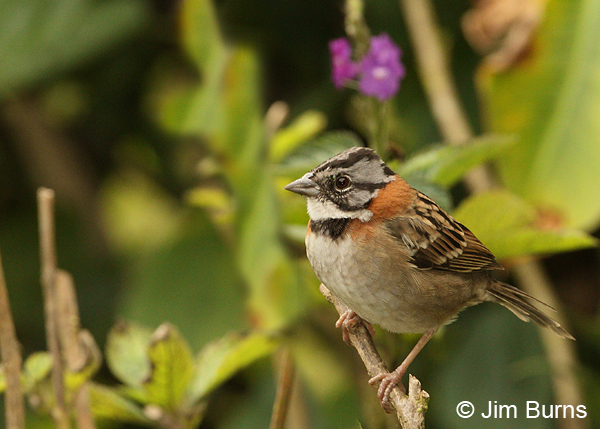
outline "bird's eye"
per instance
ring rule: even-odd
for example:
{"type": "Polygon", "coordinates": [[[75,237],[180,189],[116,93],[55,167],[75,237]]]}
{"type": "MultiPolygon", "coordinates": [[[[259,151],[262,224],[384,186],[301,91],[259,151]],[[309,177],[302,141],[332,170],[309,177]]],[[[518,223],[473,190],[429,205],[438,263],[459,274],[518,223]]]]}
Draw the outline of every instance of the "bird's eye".
{"type": "Polygon", "coordinates": [[[348,177],[344,176],[340,176],[335,179],[335,186],[338,190],[342,190],[347,188],[350,184],[350,180],[348,177]]]}

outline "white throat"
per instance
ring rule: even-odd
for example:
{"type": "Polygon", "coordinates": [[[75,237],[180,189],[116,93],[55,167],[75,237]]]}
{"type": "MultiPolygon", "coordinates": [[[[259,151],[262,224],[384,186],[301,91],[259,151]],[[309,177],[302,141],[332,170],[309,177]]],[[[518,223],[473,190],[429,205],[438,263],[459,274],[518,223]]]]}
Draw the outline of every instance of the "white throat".
{"type": "Polygon", "coordinates": [[[307,209],[310,219],[316,221],[330,219],[349,218],[353,219],[356,218],[364,222],[369,221],[374,214],[369,209],[363,209],[352,211],[344,211],[340,209],[332,202],[328,200],[320,200],[310,196],[307,200],[307,209]]]}

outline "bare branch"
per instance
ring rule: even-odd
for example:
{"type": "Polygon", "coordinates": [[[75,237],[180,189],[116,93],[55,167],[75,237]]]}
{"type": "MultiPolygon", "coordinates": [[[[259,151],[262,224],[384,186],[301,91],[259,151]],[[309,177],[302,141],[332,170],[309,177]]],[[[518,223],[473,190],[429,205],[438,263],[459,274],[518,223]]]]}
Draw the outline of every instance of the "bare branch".
{"type": "MultiPolygon", "coordinates": [[[[61,347],[66,364],[66,369],[71,373],[79,372],[95,359],[100,361],[101,353],[93,353],[97,346],[93,338],[89,332],[81,330],[75,287],[72,276],[68,272],[58,269],[56,273],[56,291],[58,326],[58,334],[61,347]]],[[[73,403],[78,429],[95,429],[96,427],[91,410],[86,386],[84,383],[75,394],[73,403]]]]}
{"type": "Polygon", "coordinates": [[[91,409],[88,387],[88,385],[84,383],[80,388],[75,394],[74,403],[75,415],[78,429],[96,429],[96,426],[91,409]]]}
{"type": "Polygon", "coordinates": [[[70,429],[70,422],[65,400],[64,375],[63,363],[58,333],[56,293],[55,289],[57,258],[55,235],[54,205],[55,197],[54,191],[46,188],[39,188],[37,193],[41,270],[41,279],[44,303],[47,345],[53,359],[52,376],[52,384],[57,404],[51,413],[58,429],[70,429]]]}
{"type": "Polygon", "coordinates": [[[68,272],[58,269],[56,273],[56,294],[57,306],[58,334],[67,369],[70,372],[76,372],[81,370],[86,364],[88,357],[86,351],[80,342],[78,336],[81,329],[74,285],[72,277],[68,272]]]}
{"type": "MultiPolygon", "coordinates": [[[[473,137],[473,132],[451,76],[449,59],[444,48],[439,28],[436,22],[434,8],[429,0],[400,0],[400,4],[404,12],[405,21],[413,44],[422,83],[434,116],[444,140],[453,145],[462,144],[473,137]]],[[[472,170],[465,180],[471,190],[480,191],[493,187],[495,183],[490,173],[483,166],[472,170]]]]}
{"type": "MultiPolygon", "coordinates": [[[[575,370],[577,366],[577,359],[575,349],[575,343],[571,341],[566,341],[547,329],[543,329],[540,333],[545,347],[548,361],[551,369],[550,373],[554,391],[556,404],[582,404],[583,400],[575,370]]],[[[535,260],[527,260],[512,268],[515,276],[526,291],[556,309],[560,309],[560,304],[552,289],[551,282],[541,264],[535,260]]],[[[589,421],[585,419],[577,419],[559,418],[557,427],[564,429],[580,429],[589,427],[589,421]]],[[[562,325],[565,326],[565,322],[560,312],[552,316],[562,325]]]]}
{"type": "Polygon", "coordinates": [[[289,350],[284,349],[281,356],[280,363],[278,386],[276,396],[273,407],[273,410],[269,429],[283,429],[285,424],[293,389],[295,374],[293,359],[289,350]]]}
{"type": "MultiPolygon", "coordinates": [[[[421,384],[417,378],[410,374],[409,379],[408,397],[397,387],[394,388],[390,396],[391,403],[396,411],[397,417],[403,429],[417,429],[424,428],[424,415],[427,409],[429,398],[429,394],[421,389],[421,384]]],[[[351,344],[355,347],[368,372],[369,376],[372,377],[382,373],[388,373],[388,369],[376,349],[371,336],[367,328],[361,322],[348,332],[351,344]]],[[[333,304],[340,315],[350,309],[335,298],[325,285],[321,284],[320,290],[329,302],[333,304]]]]}
{"type": "Polygon", "coordinates": [[[6,425],[7,429],[25,429],[25,423],[24,400],[21,386],[21,372],[22,360],[15,328],[11,313],[6,282],[2,265],[1,256],[0,258],[0,354],[4,367],[6,386],[5,401],[6,425]]]}

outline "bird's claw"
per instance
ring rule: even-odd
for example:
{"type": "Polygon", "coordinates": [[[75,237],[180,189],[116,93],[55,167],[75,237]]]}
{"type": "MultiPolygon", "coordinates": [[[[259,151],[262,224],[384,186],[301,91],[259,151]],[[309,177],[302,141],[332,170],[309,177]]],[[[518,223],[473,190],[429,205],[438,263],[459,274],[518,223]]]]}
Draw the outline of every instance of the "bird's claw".
{"type": "Polygon", "coordinates": [[[390,373],[381,373],[373,377],[369,381],[369,385],[375,385],[380,382],[377,395],[380,401],[382,408],[388,413],[392,412],[392,409],[390,401],[390,396],[393,389],[394,389],[397,385],[404,394],[406,391],[401,381],[403,374],[398,373],[396,370],[390,373]]]}
{"type": "Polygon", "coordinates": [[[342,334],[343,340],[346,344],[351,345],[349,334],[349,331],[353,330],[356,326],[358,324],[362,322],[368,330],[371,335],[374,335],[374,329],[370,323],[364,320],[359,316],[352,310],[348,310],[341,314],[339,318],[336,322],[335,326],[342,329],[342,334]]]}

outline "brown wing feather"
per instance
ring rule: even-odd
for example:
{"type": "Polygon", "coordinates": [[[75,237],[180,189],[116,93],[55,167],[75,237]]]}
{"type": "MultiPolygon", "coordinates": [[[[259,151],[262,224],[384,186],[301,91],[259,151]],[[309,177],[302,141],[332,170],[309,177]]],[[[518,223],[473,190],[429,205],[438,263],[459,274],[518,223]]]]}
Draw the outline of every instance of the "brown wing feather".
{"type": "Polygon", "coordinates": [[[429,269],[438,269],[459,272],[467,272],[497,269],[503,269],[497,262],[493,254],[468,229],[442,210],[437,204],[422,193],[418,192],[412,207],[408,212],[386,221],[386,225],[394,237],[402,240],[409,249],[413,262],[418,268],[429,269]]]}

